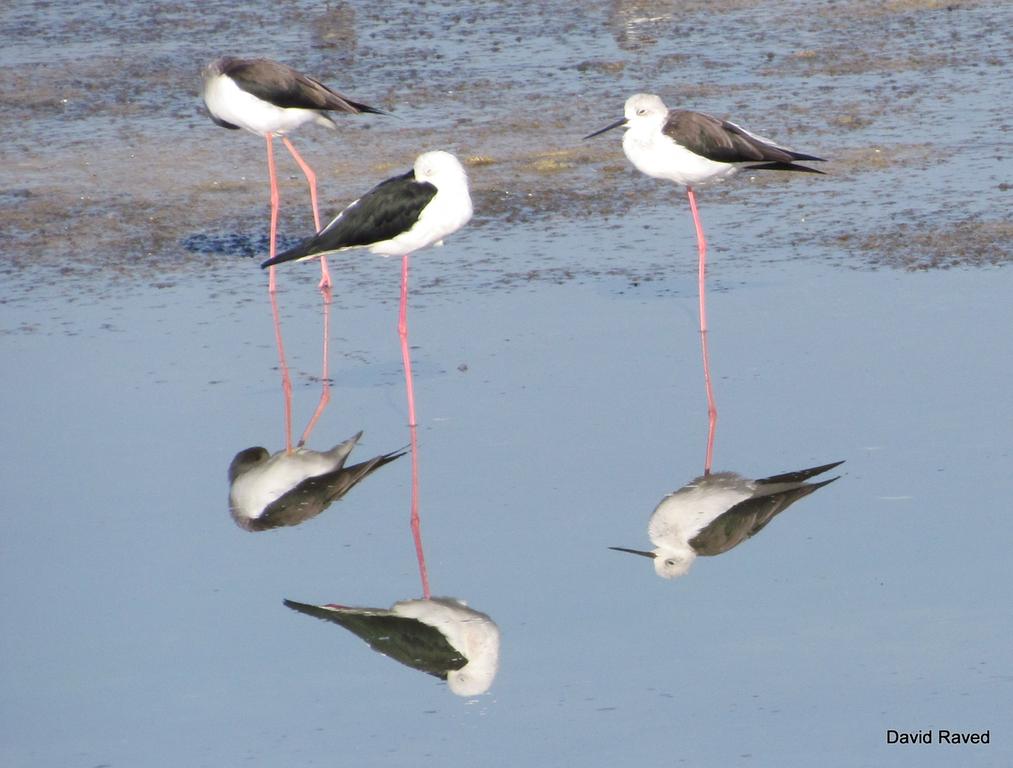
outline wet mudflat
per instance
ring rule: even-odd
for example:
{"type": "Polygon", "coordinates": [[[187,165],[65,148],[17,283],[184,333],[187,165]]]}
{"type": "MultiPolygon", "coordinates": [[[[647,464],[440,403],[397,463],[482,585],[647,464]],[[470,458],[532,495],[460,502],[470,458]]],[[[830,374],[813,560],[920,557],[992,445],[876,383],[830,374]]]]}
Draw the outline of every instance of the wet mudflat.
{"type": "MultiPolygon", "coordinates": [[[[0,13],[0,100],[11,125],[0,170],[0,327],[4,345],[6,533],[0,546],[5,624],[3,761],[12,765],[466,764],[510,765],[578,760],[589,765],[823,762],[830,765],[993,765],[1009,762],[1010,624],[1008,600],[1010,364],[1009,67],[1013,21],[1008,3],[620,3],[491,7],[457,3],[411,5],[412,27],[398,23],[400,4],[247,5],[16,4],[0,13]],[[319,517],[295,528],[247,534],[229,520],[225,471],[239,449],[284,447],[281,383],[265,278],[255,266],[266,253],[267,183],[262,140],[212,126],[197,98],[200,65],[223,52],[281,58],[396,117],[347,119],[337,133],[306,127],[293,140],[318,171],[324,211],[334,211],[429,148],[449,148],[467,162],[477,214],[466,230],[414,260],[411,318],[420,424],[421,513],[434,594],[458,596],[495,619],[502,633],[501,668],[489,694],[461,700],[433,679],[372,653],[357,637],[285,610],[281,600],[385,606],[420,594],[408,523],[409,464],[402,459],[377,472],[319,517]],[[668,103],[730,116],[762,134],[828,158],[825,178],[740,177],[699,195],[711,250],[711,355],[720,412],[714,466],[756,478],[845,458],[838,481],[792,506],[752,539],[671,582],[608,546],[648,547],[647,519],[662,496],[701,474],[707,427],[696,321],[695,242],[683,192],[634,173],[613,133],[585,143],[579,137],[619,117],[627,94],[657,90],[668,103]],[[945,729],[991,733],[989,745],[888,745],[886,733],[945,729]]],[[[355,254],[331,261],[337,282],[329,320],[331,400],[311,441],[323,450],[362,429],[364,457],[408,443],[396,333],[397,264],[355,254]]],[[[280,271],[279,303],[298,431],[320,398],[322,315],[314,264],[280,271]]],[[[304,179],[282,153],[282,238],[306,235],[311,221],[304,179]]]]}

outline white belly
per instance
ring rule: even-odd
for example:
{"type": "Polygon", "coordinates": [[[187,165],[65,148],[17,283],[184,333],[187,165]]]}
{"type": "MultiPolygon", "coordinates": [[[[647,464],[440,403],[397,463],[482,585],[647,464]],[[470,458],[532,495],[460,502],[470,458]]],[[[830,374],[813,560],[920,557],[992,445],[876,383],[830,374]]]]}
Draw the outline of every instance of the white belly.
{"type": "Polygon", "coordinates": [[[209,80],[203,93],[206,106],[219,119],[262,136],[270,134],[281,135],[291,131],[308,122],[316,121],[326,125],[331,125],[315,111],[295,108],[281,108],[264,101],[244,91],[229,79],[223,76],[218,76],[209,80]]]}
{"type": "Polygon", "coordinates": [[[633,165],[643,173],[654,178],[664,179],[683,185],[696,187],[719,181],[736,173],[738,169],[734,164],[713,161],[689,151],[662,134],[653,132],[646,136],[639,135],[632,129],[626,132],[623,141],[624,152],[633,165]]]}

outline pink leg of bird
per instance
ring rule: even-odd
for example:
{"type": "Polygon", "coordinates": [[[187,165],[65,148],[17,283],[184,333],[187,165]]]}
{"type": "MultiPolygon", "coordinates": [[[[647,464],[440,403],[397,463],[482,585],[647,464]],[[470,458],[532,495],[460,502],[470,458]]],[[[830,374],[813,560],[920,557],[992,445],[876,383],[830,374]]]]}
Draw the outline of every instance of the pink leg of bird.
{"type": "Polygon", "coordinates": [[[708,406],[708,445],[706,454],[704,475],[710,474],[713,449],[713,442],[717,419],[717,409],[714,399],[707,342],[706,298],[705,282],[706,276],[706,242],[696,203],[694,191],[691,187],[687,187],[687,191],[698,242],[698,289],[699,317],[705,384],[708,406]]]}
{"type": "Polygon", "coordinates": [[[402,259],[401,280],[401,289],[399,313],[398,332],[400,337],[409,413],[409,426],[416,427],[415,407],[410,354],[408,344],[407,311],[408,283],[409,255],[405,254],[402,259]]]}
{"type": "Polygon", "coordinates": [[[329,385],[329,327],[331,292],[328,286],[321,290],[323,305],[323,357],[321,378],[322,384],[322,391],[317,407],[299,441],[298,445],[303,446],[309,438],[311,433],[330,400],[329,385]]]}
{"type": "MultiPolygon", "coordinates": [[[[265,136],[266,141],[269,176],[271,191],[271,210],[269,244],[269,258],[273,259],[276,254],[276,241],[278,214],[280,198],[277,183],[273,147],[273,137],[270,133],[265,136]]],[[[276,292],[275,271],[275,266],[270,266],[269,271],[269,291],[272,295],[276,292]]]]}
{"type": "Polygon", "coordinates": [[[695,227],[698,244],[698,286],[700,329],[701,333],[707,331],[705,289],[706,263],[706,242],[696,203],[694,191],[691,187],[686,187],[695,227]]]}
{"type": "Polygon", "coordinates": [[[421,526],[418,494],[419,484],[417,430],[414,400],[413,381],[408,343],[407,312],[409,255],[405,254],[402,259],[401,284],[398,331],[400,337],[408,403],[411,453],[411,525],[417,556],[424,599],[430,599],[430,589],[421,536],[421,526]]]}
{"type": "Polygon", "coordinates": [[[279,366],[282,376],[282,384],[284,403],[285,437],[286,452],[291,453],[292,449],[292,387],[290,375],[285,355],[281,330],[280,315],[275,292],[269,293],[272,308],[273,320],[279,359],[279,366]]]}
{"type": "MultiPolygon", "coordinates": [[[[306,163],[288,138],[283,136],[283,142],[306,176],[310,189],[311,203],[313,212],[315,232],[319,232],[321,228],[318,206],[318,200],[315,174],[311,167],[306,163]]],[[[327,264],[326,257],[320,256],[321,280],[318,287],[321,291],[332,286],[327,264]]]]}
{"type": "Polygon", "coordinates": [[[418,495],[419,487],[418,457],[417,428],[413,423],[410,427],[411,473],[411,526],[417,557],[424,599],[430,599],[431,595],[427,570],[421,536],[421,523],[418,509],[419,505],[418,495]]]}

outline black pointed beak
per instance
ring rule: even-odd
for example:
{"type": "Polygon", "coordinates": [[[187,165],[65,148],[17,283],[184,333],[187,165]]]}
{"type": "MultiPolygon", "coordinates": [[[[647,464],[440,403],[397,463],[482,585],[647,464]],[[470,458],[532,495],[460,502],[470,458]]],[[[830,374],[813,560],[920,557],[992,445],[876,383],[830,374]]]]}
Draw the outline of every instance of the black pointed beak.
{"type": "Polygon", "coordinates": [[[653,559],[657,557],[656,553],[651,551],[645,551],[626,548],[620,547],[609,547],[609,549],[638,555],[648,557],[653,559]]]}
{"type": "Polygon", "coordinates": [[[627,120],[625,117],[601,129],[583,137],[584,140],[594,137],[621,126],[625,126],[627,124],[627,120]]]}

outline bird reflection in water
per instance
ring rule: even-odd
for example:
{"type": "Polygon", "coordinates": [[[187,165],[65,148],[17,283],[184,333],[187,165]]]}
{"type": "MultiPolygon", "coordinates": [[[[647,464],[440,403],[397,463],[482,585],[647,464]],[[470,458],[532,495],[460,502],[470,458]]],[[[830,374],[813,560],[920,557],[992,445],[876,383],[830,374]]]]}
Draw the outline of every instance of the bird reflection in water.
{"type": "Polygon", "coordinates": [[[327,451],[319,452],[306,448],[305,444],[330,401],[328,357],[331,291],[326,287],[321,290],[322,300],[323,332],[320,399],[295,448],[292,442],[292,384],[285,353],[276,292],[269,293],[282,382],[284,415],[285,449],[272,455],[265,447],[252,447],[239,452],[233,459],[228,470],[230,512],[237,525],[249,531],[260,531],[299,524],[319,514],[372,472],[404,454],[400,449],[348,467],[346,461],[362,435],[362,431],[327,451]]]}
{"type": "Polygon", "coordinates": [[[346,461],[362,435],[362,431],[324,453],[301,447],[280,451],[272,455],[263,447],[249,448],[238,453],[231,462],[228,472],[230,486],[229,499],[230,512],[237,525],[249,531],[261,531],[279,527],[297,525],[319,514],[372,472],[403,455],[403,450],[376,456],[366,461],[346,467],[346,461]]]}
{"type": "Polygon", "coordinates": [[[835,481],[837,477],[813,483],[805,482],[840,465],[842,461],[754,480],[730,472],[722,472],[703,475],[663,498],[651,516],[647,533],[655,549],[646,551],[617,547],[611,549],[652,558],[656,573],[663,578],[674,578],[686,574],[697,556],[712,556],[724,553],[756,534],[776,516],[800,499],[835,481]]]}
{"type": "Polygon", "coordinates": [[[460,696],[474,696],[484,693],[490,688],[498,670],[500,636],[498,627],[488,615],[474,610],[456,598],[437,597],[428,599],[405,600],[396,603],[389,609],[305,604],[285,599],[284,604],[291,609],[338,624],[364,640],[375,650],[405,665],[445,680],[450,690],[460,696]]]}
{"type": "Polygon", "coordinates": [[[469,608],[463,600],[446,597],[431,597],[429,581],[421,534],[421,522],[418,505],[418,446],[416,426],[410,425],[412,473],[410,526],[416,551],[423,598],[398,601],[390,609],[351,607],[334,604],[316,605],[284,600],[286,607],[339,624],[364,640],[375,650],[401,663],[445,680],[453,693],[462,696],[475,696],[488,691],[498,670],[499,648],[499,629],[488,615],[469,608]]]}
{"type": "MultiPolygon", "coordinates": [[[[325,288],[321,290],[322,310],[322,333],[321,394],[316,408],[298,442],[299,447],[305,444],[330,400],[329,355],[329,332],[331,293],[329,288],[325,288]]],[[[276,293],[271,292],[270,298],[275,336],[282,382],[286,451],[292,451],[292,388],[291,377],[285,353],[284,344],[281,328],[280,315],[276,293]]]]}

